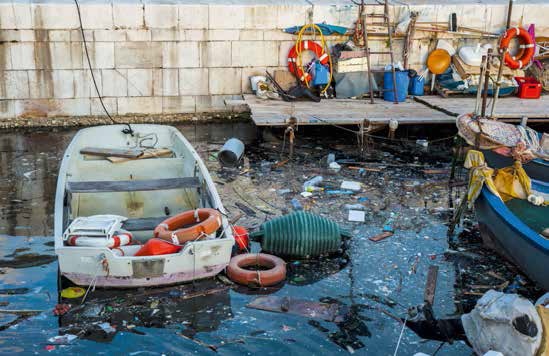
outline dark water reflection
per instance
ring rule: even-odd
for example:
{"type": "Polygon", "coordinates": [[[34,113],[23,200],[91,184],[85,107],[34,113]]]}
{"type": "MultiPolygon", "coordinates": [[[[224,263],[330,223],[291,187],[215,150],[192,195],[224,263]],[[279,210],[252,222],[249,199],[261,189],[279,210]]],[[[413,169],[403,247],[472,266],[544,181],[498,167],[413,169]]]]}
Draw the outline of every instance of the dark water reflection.
{"type": "MultiPolygon", "coordinates": [[[[337,198],[318,203],[310,209],[316,212],[329,215],[352,230],[355,236],[344,254],[316,261],[289,262],[289,274],[286,283],[274,288],[256,291],[228,286],[213,280],[169,288],[113,291],[96,289],[83,306],[73,301],[73,310],[59,319],[50,312],[58,302],[57,269],[52,243],[55,184],[61,155],[76,131],[44,131],[0,133],[0,301],[5,309],[32,309],[44,312],[19,320],[0,314],[0,354],[46,352],[58,353],[175,354],[205,353],[282,355],[287,354],[332,354],[352,352],[373,355],[393,354],[402,325],[381,311],[404,317],[407,307],[421,303],[428,264],[438,264],[440,270],[436,309],[439,316],[454,314],[454,266],[442,260],[429,260],[427,254],[442,255],[447,247],[444,220],[438,216],[422,213],[423,198],[398,194],[387,210],[375,208],[385,202],[396,179],[403,182],[425,181],[421,174],[394,170],[362,179],[372,183],[367,194],[373,207],[366,224],[349,224],[341,205],[350,202],[337,198]],[[334,322],[281,313],[273,313],[247,308],[247,304],[262,293],[337,305],[346,312],[342,321],[334,322]],[[402,231],[384,243],[373,244],[366,238],[376,234],[392,208],[407,217],[397,222],[402,231]],[[78,335],[78,339],[66,345],[50,345],[49,338],[66,333],[78,335]],[[212,293],[200,295],[205,290],[212,293]]],[[[256,138],[255,128],[245,123],[204,125],[186,125],[178,127],[197,148],[211,169],[227,209],[235,208],[233,191],[229,189],[230,182],[238,180],[239,176],[219,170],[214,160],[210,160],[210,150],[234,135],[249,143],[256,138]]],[[[334,138],[325,132],[314,142],[305,142],[298,153],[304,159],[292,177],[285,177],[286,167],[266,175],[252,170],[250,187],[259,195],[274,194],[269,210],[291,205],[271,191],[294,183],[300,185],[306,170],[315,174],[319,172],[319,160],[307,161],[307,157],[337,146],[352,143],[352,137],[334,138]]],[[[440,343],[424,341],[408,330],[404,335],[398,354],[433,353],[440,343]]],[[[249,147],[250,167],[259,167],[273,149],[268,143],[249,147]]],[[[269,216],[254,208],[256,217],[246,216],[241,224],[254,227],[269,216]]],[[[444,347],[445,354],[463,354],[471,352],[462,342],[444,347]]],[[[328,177],[338,185],[342,177],[328,177]]]]}

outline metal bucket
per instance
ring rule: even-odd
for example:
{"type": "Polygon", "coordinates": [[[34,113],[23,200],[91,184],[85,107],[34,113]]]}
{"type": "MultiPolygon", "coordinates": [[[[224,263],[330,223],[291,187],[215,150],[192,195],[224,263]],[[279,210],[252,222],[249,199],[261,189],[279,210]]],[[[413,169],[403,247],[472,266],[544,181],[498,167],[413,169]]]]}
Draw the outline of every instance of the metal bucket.
{"type": "Polygon", "coordinates": [[[226,166],[236,166],[241,159],[243,155],[245,146],[243,142],[242,142],[236,138],[231,138],[224,144],[220,151],[218,155],[218,159],[221,165],[226,166]]]}

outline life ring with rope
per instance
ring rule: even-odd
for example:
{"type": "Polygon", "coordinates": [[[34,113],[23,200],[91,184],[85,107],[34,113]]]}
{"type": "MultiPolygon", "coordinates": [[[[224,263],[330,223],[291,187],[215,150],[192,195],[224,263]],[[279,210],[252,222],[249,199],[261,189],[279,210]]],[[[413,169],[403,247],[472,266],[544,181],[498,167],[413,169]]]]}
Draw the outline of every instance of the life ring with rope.
{"type": "Polygon", "coordinates": [[[273,286],[283,281],[286,277],[286,263],[280,258],[272,255],[261,253],[249,253],[238,255],[232,258],[227,268],[227,275],[229,279],[239,284],[249,286],[273,286]],[[266,270],[250,270],[243,268],[253,266],[268,268],[266,270]]]}
{"type": "Polygon", "coordinates": [[[310,40],[303,40],[297,42],[290,50],[288,54],[288,68],[291,73],[295,75],[298,79],[306,84],[310,82],[312,78],[311,74],[303,70],[303,69],[298,63],[298,56],[302,51],[308,50],[314,52],[318,60],[321,64],[325,65],[329,63],[329,56],[325,51],[323,46],[314,41],[310,40]]]}
{"type": "Polygon", "coordinates": [[[154,237],[159,238],[177,244],[183,244],[189,241],[193,241],[214,233],[221,227],[222,223],[221,213],[216,210],[209,208],[202,208],[194,210],[186,211],[180,214],[168,218],[158,225],[154,230],[154,237]]]}
{"type": "Polygon", "coordinates": [[[94,247],[100,247],[117,248],[121,246],[129,245],[132,241],[133,237],[131,233],[127,231],[123,231],[118,233],[110,238],[106,238],[98,236],[84,236],[76,235],[70,236],[67,240],[67,244],[71,246],[94,247]]]}
{"type": "Polygon", "coordinates": [[[505,51],[504,62],[510,69],[521,69],[531,61],[535,52],[535,45],[534,40],[530,35],[527,30],[519,27],[515,27],[507,29],[500,42],[499,50],[503,51],[507,50],[512,39],[517,37],[519,41],[519,52],[512,56],[509,51],[505,51]]]}

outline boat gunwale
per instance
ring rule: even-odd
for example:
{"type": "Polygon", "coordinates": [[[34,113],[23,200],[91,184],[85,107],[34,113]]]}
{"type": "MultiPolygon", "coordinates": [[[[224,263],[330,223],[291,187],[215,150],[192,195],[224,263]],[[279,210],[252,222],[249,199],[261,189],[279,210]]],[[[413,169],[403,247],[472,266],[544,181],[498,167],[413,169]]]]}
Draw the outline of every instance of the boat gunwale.
{"type": "MultiPolygon", "coordinates": [[[[487,187],[483,187],[481,193],[486,200],[488,205],[493,210],[495,214],[503,220],[509,227],[522,236],[525,241],[541,250],[545,254],[549,255],[549,239],[544,238],[527,225],[514,214],[500,198],[490,191],[487,187]]],[[[532,180],[532,187],[536,190],[545,193],[549,193],[549,183],[540,181],[532,180]]]]}
{"type": "MultiPolygon", "coordinates": [[[[120,124],[118,125],[103,125],[90,127],[79,130],[74,136],[64,152],[62,161],[59,168],[59,174],[57,178],[55,202],[54,207],[54,247],[56,251],[67,248],[62,242],[63,227],[63,221],[65,213],[64,208],[64,201],[66,193],[67,176],[66,175],[74,149],[82,135],[99,127],[109,128],[114,130],[121,129],[126,125],[120,124]]],[[[222,213],[222,225],[224,232],[222,239],[234,239],[226,217],[227,213],[222,203],[214,183],[206,166],[194,147],[183,135],[177,128],[169,125],[145,124],[135,124],[135,128],[146,126],[151,127],[158,127],[168,131],[170,135],[177,137],[189,151],[200,171],[211,197],[212,208],[216,209],[222,213]]],[[[195,241],[197,244],[211,240],[195,241]]],[[[184,248],[179,252],[182,253],[188,249],[184,248]]],[[[195,243],[190,243],[188,247],[192,246],[195,243]]]]}

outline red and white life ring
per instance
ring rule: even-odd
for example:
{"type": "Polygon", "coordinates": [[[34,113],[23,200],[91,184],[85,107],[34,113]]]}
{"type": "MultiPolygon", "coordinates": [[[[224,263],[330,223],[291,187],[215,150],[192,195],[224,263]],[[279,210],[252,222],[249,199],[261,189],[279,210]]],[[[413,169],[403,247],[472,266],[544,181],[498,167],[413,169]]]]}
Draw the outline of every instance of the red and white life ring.
{"type": "Polygon", "coordinates": [[[311,40],[306,40],[296,43],[290,50],[288,56],[288,65],[289,71],[293,74],[303,82],[308,83],[312,79],[310,74],[308,72],[304,72],[301,67],[297,65],[297,60],[298,52],[302,52],[306,50],[313,51],[321,64],[326,65],[329,61],[329,57],[321,45],[311,40]]]}
{"type": "Polygon", "coordinates": [[[518,27],[508,28],[500,42],[499,50],[503,51],[508,48],[510,43],[513,38],[518,37],[519,41],[519,52],[513,56],[507,51],[504,57],[504,62],[510,69],[521,69],[531,61],[535,52],[535,47],[534,40],[525,29],[518,27]]]}
{"type": "Polygon", "coordinates": [[[97,247],[103,247],[114,248],[127,245],[131,243],[133,238],[130,232],[125,231],[125,232],[115,235],[111,238],[83,236],[71,236],[67,239],[67,243],[72,246],[97,247]]]}

